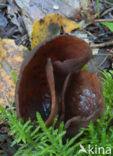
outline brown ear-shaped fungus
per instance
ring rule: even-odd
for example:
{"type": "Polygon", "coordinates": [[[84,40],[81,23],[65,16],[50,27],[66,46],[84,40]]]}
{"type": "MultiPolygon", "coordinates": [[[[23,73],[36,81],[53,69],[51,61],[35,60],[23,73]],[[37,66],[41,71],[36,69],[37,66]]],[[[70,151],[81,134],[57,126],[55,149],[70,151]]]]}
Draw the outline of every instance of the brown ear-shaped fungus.
{"type": "MultiPolygon", "coordinates": [[[[58,105],[56,99],[55,85],[53,72],[53,68],[50,57],[49,59],[48,57],[47,63],[45,67],[46,80],[42,86],[40,86],[40,81],[39,84],[40,89],[39,91],[37,87],[36,90],[37,91],[38,91],[37,97],[33,97],[32,99],[33,91],[31,87],[31,91],[26,94],[25,92],[25,97],[21,95],[23,94],[24,96],[24,90],[20,90],[20,100],[23,100],[24,103],[24,100],[29,100],[30,98],[31,102],[27,101],[26,105],[19,105],[18,101],[15,101],[17,102],[16,104],[18,116],[22,117],[25,120],[27,120],[30,116],[32,120],[35,119],[36,114],[36,110],[35,110],[36,108],[38,112],[40,112],[44,120],[46,120],[46,125],[49,126],[51,125],[53,121],[55,116],[57,115],[58,111],[58,105]],[[51,106],[52,107],[52,111],[51,108],[51,106]],[[48,81],[48,85],[47,83],[48,81]],[[51,105],[52,102],[52,106],[51,105]],[[36,99],[37,98],[37,101],[36,99]]],[[[16,94],[16,98],[19,99],[18,94],[16,94]]],[[[43,81],[43,77],[44,75],[42,73],[42,83],[43,81]]],[[[17,87],[16,89],[18,90],[19,85],[17,85],[17,87]]],[[[20,80],[18,80],[18,84],[20,83],[20,80]]],[[[34,84],[33,81],[32,84],[34,84]]],[[[25,86],[28,87],[30,86],[25,86]]],[[[23,89],[25,89],[24,87],[23,89]]],[[[34,91],[35,93],[35,90],[34,91]]]]}
{"type": "Polygon", "coordinates": [[[30,117],[33,121],[34,120],[36,116],[36,112],[40,112],[43,118],[47,125],[50,125],[55,115],[59,113],[59,110],[61,113],[61,105],[60,108],[56,98],[56,94],[55,90],[57,90],[58,85],[60,85],[62,90],[64,78],[66,77],[64,75],[68,75],[71,72],[78,72],[83,65],[91,58],[91,50],[88,45],[88,44],[84,42],[84,41],[73,36],[63,35],[62,35],[43,42],[43,43],[34,48],[29,55],[24,61],[20,71],[20,74],[18,78],[17,87],[16,85],[15,101],[17,112],[19,117],[21,117],[25,120],[26,120],[30,117]],[[62,79],[61,75],[63,75],[63,80],[61,85],[60,80],[61,79],[62,79]],[[57,80],[54,80],[54,76],[55,78],[57,80]],[[53,82],[56,81],[60,83],[53,82]],[[47,59],[50,58],[49,60],[47,59]]]}
{"type": "Polygon", "coordinates": [[[102,116],[104,112],[104,101],[102,93],[102,87],[99,80],[96,76],[95,74],[92,74],[86,71],[81,71],[78,73],[73,73],[69,74],[65,81],[63,92],[62,101],[63,112],[65,115],[65,127],[67,130],[68,135],[73,135],[77,133],[80,128],[86,127],[88,124],[90,120],[95,121],[96,121],[96,119],[102,116]]]}

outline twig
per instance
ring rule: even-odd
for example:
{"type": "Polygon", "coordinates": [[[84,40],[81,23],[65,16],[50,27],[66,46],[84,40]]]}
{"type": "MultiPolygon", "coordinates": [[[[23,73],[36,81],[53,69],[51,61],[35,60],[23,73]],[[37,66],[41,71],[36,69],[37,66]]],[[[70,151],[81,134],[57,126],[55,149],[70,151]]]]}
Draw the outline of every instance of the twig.
{"type": "Polygon", "coordinates": [[[107,55],[103,60],[97,67],[98,68],[104,64],[104,63],[107,59],[109,55],[107,55]]]}
{"type": "Polygon", "coordinates": [[[101,15],[102,18],[104,16],[113,10],[113,7],[110,8],[104,11],[101,15]]]}
{"type": "Polygon", "coordinates": [[[103,56],[112,56],[113,54],[96,54],[94,55],[103,56]]]}
{"type": "Polygon", "coordinates": [[[113,56],[113,49],[107,49],[107,52],[111,53],[113,56]]]}
{"type": "Polygon", "coordinates": [[[112,19],[113,17],[113,16],[111,12],[109,12],[109,15],[112,19]]]}
{"type": "Polygon", "coordinates": [[[109,2],[105,0],[104,1],[104,3],[111,5],[113,5],[113,3],[109,2]]]}
{"type": "Polygon", "coordinates": [[[97,44],[91,43],[90,46],[92,48],[100,48],[109,46],[113,45],[113,39],[112,41],[108,41],[103,43],[97,44]]]}
{"type": "Polygon", "coordinates": [[[113,22],[113,19],[95,19],[94,22],[113,22]]]}

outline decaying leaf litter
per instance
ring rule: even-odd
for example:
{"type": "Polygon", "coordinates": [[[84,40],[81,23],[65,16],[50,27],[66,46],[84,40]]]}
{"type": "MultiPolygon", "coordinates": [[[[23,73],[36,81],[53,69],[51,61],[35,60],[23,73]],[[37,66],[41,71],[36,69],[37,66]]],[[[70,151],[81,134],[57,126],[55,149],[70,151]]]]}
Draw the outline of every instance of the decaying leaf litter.
{"type": "MultiPolygon", "coordinates": [[[[0,45],[1,49],[0,60],[0,66],[1,70],[0,75],[0,80],[1,84],[0,93],[1,94],[0,99],[1,101],[5,101],[5,106],[11,104],[13,100],[12,96],[10,100],[11,93],[14,97],[14,90],[11,90],[11,86],[15,87],[15,83],[13,81],[13,76],[10,71],[11,70],[15,72],[18,75],[21,63],[23,59],[28,52],[26,48],[32,49],[37,43],[38,45],[37,39],[38,34],[40,39],[41,33],[37,33],[42,31],[43,35],[40,41],[38,40],[40,42],[49,37],[60,34],[67,33],[79,37],[83,39],[91,45],[93,52],[93,58],[88,64],[88,70],[94,73],[104,69],[108,70],[113,68],[113,47],[112,22],[111,26],[105,22],[113,21],[112,20],[113,15],[112,12],[113,3],[106,0],[104,2],[100,0],[99,7],[98,11],[96,1],[92,1],[87,0],[84,6],[83,1],[75,1],[73,2],[69,0],[56,1],[52,1],[48,0],[46,2],[42,1],[38,1],[32,0],[33,1],[26,0],[25,2],[16,0],[15,1],[7,0],[0,0],[0,38],[1,36],[0,45]],[[57,31],[53,31],[48,36],[48,28],[52,29],[54,25],[51,25],[50,15],[45,14],[55,13],[53,21],[55,27],[57,23],[57,31]],[[62,17],[59,15],[63,15],[65,23],[61,22],[62,17]],[[56,20],[59,16],[60,20],[56,20]],[[34,31],[32,33],[32,26],[34,31]],[[34,27],[33,25],[34,21],[35,22],[34,27]],[[19,45],[25,45],[23,47],[19,45]],[[8,89],[10,93],[8,95],[8,89]],[[16,43],[15,45],[14,40],[16,43]]],[[[0,132],[3,139],[0,142],[0,153],[1,155],[5,152],[6,155],[10,155],[18,148],[12,149],[8,149],[11,139],[7,135],[8,132],[6,124],[2,121],[0,124],[2,131],[0,132]]]]}

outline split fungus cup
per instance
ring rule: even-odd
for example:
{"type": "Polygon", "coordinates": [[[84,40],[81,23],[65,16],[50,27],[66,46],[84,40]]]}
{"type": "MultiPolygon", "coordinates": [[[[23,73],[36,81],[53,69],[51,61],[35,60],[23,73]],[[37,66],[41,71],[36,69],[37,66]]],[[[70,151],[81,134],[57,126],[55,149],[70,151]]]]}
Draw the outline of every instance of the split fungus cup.
{"type": "Polygon", "coordinates": [[[36,112],[39,112],[45,122],[46,126],[50,126],[53,122],[57,114],[58,116],[58,122],[57,127],[62,120],[65,124],[65,128],[69,136],[76,134],[82,127],[86,127],[89,123],[90,120],[94,121],[98,118],[102,116],[104,112],[104,100],[102,94],[102,87],[99,80],[94,73],[93,75],[87,71],[82,71],[82,67],[89,61],[92,55],[91,50],[88,44],[84,41],[76,37],[69,35],[61,35],[45,41],[33,49],[30,53],[25,59],[22,64],[16,87],[15,97],[15,101],[18,117],[22,117],[26,121],[29,117],[33,120],[37,119],[36,118],[36,112]]]}

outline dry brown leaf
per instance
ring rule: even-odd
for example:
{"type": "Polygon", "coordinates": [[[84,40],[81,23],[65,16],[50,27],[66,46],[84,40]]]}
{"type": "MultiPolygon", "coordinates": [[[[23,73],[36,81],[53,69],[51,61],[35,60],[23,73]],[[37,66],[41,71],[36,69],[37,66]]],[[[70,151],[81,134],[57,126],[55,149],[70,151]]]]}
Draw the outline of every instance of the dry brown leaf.
{"type": "Polygon", "coordinates": [[[25,56],[28,52],[27,48],[26,48],[22,46],[17,46],[14,41],[15,40],[5,39],[1,39],[0,42],[0,105],[6,107],[8,104],[14,100],[15,90],[15,82],[14,82],[12,74],[11,75],[11,70],[13,70],[16,74],[18,76],[21,64],[25,56]],[[9,103],[8,102],[9,100],[9,103]]]}
{"type": "Polygon", "coordinates": [[[65,18],[58,14],[56,14],[48,15],[50,14],[46,15],[46,17],[40,20],[38,20],[34,23],[32,33],[32,37],[31,44],[32,48],[33,48],[43,41],[49,38],[53,38],[52,37],[57,35],[60,34],[61,28],[62,26],[64,30],[67,34],[68,33],[75,29],[80,27],[80,24],[78,24],[75,22],[69,19],[65,18]]]}

